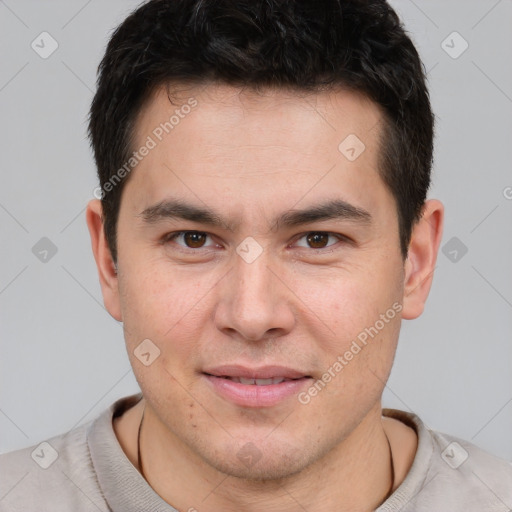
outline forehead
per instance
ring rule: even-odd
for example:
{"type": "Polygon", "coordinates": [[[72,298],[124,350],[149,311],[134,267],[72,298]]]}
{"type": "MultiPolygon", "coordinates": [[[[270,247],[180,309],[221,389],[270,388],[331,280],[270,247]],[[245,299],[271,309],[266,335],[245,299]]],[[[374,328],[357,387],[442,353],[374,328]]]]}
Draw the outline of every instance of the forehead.
{"type": "Polygon", "coordinates": [[[220,139],[229,132],[231,143],[248,142],[250,137],[257,137],[256,141],[270,146],[275,143],[291,147],[298,138],[302,144],[306,137],[309,146],[323,141],[327,146],[352,133],[371,144],[374,135],[378,132],[381,119],[381,108],[363,94],[338,88],[324,91],[312,91],[308,92],[284,88],[260,89],[242,88],[223,84],[214,83],[189,87],[169,84],[158,88],[149,96],[139,114],[135,130],[136,141],[156,131],[161,123],[171,122],[172,127],[167,134],[175,136],[180,132],[188,132],[187,128],[192,124],[197,136],[207,134],[213,143],[217,134],[220,139]]]}
{"type": "Polygon", "coordinates": [[[289,203],[309,200],[314,203],[316,197],[340,191],[340,198],[369,210],[386,191],[378,172],[379,141],[382,117],[379,108],[363,95],[343,90],[308,93],[282,89],[252,90],[217,84],[199,86],[160,88],[154,91],[141,111],[136,124],[134,151],[150,143],[152,148],[138,164],[130,177],[133,208],[141,211],[171,193],[206,202],[218,210],[250,205],[253,210],[278,206],[285,196],[289,203]],[[230,205],[224,202],[227,196],[231,197],[230,205]]]}

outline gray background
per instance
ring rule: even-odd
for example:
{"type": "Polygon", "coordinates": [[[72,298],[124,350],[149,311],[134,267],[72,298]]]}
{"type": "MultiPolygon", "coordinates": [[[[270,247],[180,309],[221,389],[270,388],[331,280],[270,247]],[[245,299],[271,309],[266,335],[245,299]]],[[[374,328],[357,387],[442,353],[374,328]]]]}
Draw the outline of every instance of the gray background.
{"type": "MultiPolygon", "coordinates": [[[[0,268],[0,453],[31,445],[92,419],[117,398],[139,391],[125,351],[122,328],[104,309],[84,215],[85,206],[97,184],[92,156],[86,138],[86,116],[94,90],[96,69],[111,31],[140,2],[131,0],[56,0],[50,1],[0,0],[1,64],[0,68],[1,150],[0,220],[2,231],[2,258],[0,268]],[[30,47],[44,30],[50,33],[60,46],[45,60],[30,47]],[[45,236],[57,247],[56,255],[40,253],[31,249],[45,236]]],[[[445,231],[433,286],[426,312],[417,320],[404,322],[395,366],[384,396],[384,405],[417,412],[429,426],[472,441],[489,451],[512,461],[512,187],[512,83],[512,2],[508,0],[449,1],[392,1],[418,46],[428,72],[433,106],[437,116],[437,149],[431,196],[442,200],[446,208],[445,231]],[[460,56],[464,43],[454,30],[470,45],[460,56]]]]}

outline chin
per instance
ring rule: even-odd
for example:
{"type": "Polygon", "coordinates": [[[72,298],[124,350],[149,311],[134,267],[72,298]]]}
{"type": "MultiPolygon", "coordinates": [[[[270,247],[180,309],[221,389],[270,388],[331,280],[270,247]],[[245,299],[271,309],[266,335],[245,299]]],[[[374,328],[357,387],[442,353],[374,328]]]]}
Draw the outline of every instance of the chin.
{"type": "Polygon", "coordinates": [[[323,454],[307,453],[307,443],[300,443],[296,446],[276,438],[273,442],[255,442],[247,441],[237,442],[235,446],[231,443],[218,449],[210,445],[199,454],[206,463],[218,471],[235,478],[255,483],[276,482],[286,479],[301,472],[323,454]]]}
{"type": "Polygon", "coordinates": [[[263,484],[269,482],[278,483],[303,471],[307,464],[305,461],[300,461],[295,458],[291,458],[283,454],[276,461],[276,454],[273,454],[273,460],[266,460],[263,456],[258,462],[251,466],[246,465],[237,459],[227,459],[223,461],[215,460],[213,466],[219,471],[225,474],[238,479],[250,482],[263,484]]]}

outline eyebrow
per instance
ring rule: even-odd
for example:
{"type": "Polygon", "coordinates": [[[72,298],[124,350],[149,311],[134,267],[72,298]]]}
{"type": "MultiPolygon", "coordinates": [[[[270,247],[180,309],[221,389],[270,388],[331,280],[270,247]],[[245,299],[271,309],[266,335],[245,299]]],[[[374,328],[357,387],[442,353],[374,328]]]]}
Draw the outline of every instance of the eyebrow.
{"type": "MultiPolygon", "coordinates": [[[[372,215],[367,211],[340,199],[336,199],[304,209],[293,209],[283,213],[271,222],[271,230],[275,231],[284,227],[289,228],[331,219],[354,222],[364,225],[369,225],[372,221],[372,215]]],[[[210,208],[203,206],[197,206],[178,199],[167,199],[149,207],[142,211],[138,216],[142,218],[145,223],[152,224],[169,219],[179,219],[191,221],[214,227],[222,227],[232,232],[236,230],[238,224],[227,220],[210,208]]]]}

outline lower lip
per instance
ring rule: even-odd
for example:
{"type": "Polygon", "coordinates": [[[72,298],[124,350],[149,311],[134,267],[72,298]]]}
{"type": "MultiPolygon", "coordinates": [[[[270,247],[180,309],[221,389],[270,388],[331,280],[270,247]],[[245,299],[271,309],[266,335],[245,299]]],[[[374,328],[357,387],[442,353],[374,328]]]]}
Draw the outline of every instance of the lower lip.
{"type": "Polygon", "coordinates": [[[285,399],[298,394],[312,379],[308,377],[292,380],[284,381],[278,384],[262,385],[264,386],[242,384],[222,377],[218,377],[206,374],[203,374],[213,387],[216,392],[224,398],[240,406],[249,407],[268,407],[276,405],[285,399]]]}

